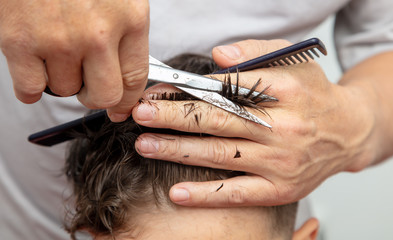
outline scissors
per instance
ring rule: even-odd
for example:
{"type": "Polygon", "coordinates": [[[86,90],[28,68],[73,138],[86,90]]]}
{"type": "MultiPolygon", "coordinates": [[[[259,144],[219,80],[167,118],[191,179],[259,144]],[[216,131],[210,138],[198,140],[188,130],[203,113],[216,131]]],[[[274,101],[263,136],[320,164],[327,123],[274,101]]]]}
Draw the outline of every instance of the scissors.
{"type": "MultiPolygon", "coordinates": [[[[264,121],[233,102],[217,93],[222,90],[222,82],[214,79],[195,74],[173,69],[149,55],[149,73],[148,77],[149,81],[161,82],[171,84],[195,97],[227,111],[235,114],[243,118],[254,122],[269,128],[272,127],[264,121]]],[[[251,70],[258,68],[272,67],[277,66],[287,66],[310,61],[309,58],[314,59],[313,54],[319,58],[319,54],[314,49],[318,49],[322,54],[326,55],[327,51],[322,41],[317,38],[312,38],[298,43],[250,60],[229,68],[218,71],[214,74],[232,73],[231,72],[251,70]]],[[[259,96],[272,101],[277,101],[277,99],[258,92],[252,92],[253,96],[259,96]]],[[[238,92],[245,95],[251,90],[239,87],[238,92]]],[[[232,85],[232,92],[236,89],[236,85],[232,85]]]]}
{"type": "MultiPolygon", "coordinates": [[[[201,100],[248,120],[269,128],[272,127],[268,123],[249,112],[244,108],[224,97],[219,93],[222,89],[223,82],[221,81],[200,75],[180,70],[174,69],[151,56],[149,56],[149,68],[148,81],[151,82],[164,83],[172,85],[181,90],[201,100]]],[[[237,88],[238,93],[246,95],[250,90],[236,85],[232,85],[233,92],[237,88]]],[[[259,96],[274,101],[278,101],[273,97],[254,91],[251,96],[259,96]]],[[[53,96],[59,96],[55,94],[47,87],[45,92],[53,96]]]]}
{"type": "MultiPolygon", "coordinates": [[[[271,126],[267,123],[253,114],[249,112],[244,108],[224,97],[219,93],[222,89],[223,82],[221,81],[196,74],[174,69],[156,59],[149,55],[149,72],[148,77],[149,81],[170,84],[183,91],[197,98],[236,115],[266,127],[271,128],[271,126]]],[[[246,94],[251,90],[234,85],[232,85],[233,92],[237,87],[239,94],[246,94]]],[[[258,92],[253,92],[252,96],[258,96],[258,94],[262,97],[268,98],[273,101],[277,101],[277,99],[258,92]]]]}
{"type": "MultiPolygon", "coordinates": [[[[157,82],[170,84],[185,92],[195,97],[241,117],[266,127],[271,128],[269,124],[251,113],[245,109],[222,96],[218,93],[222,90],[223,83],[221,81],[196,74],[174,69],[154,58],[149,55],[149,72],[148,79],[152,82],[157,82]]],[[[219,74],[250,70],[260,68],[291,65],[306,62],[310,59],[306,57],[313,58],[312,54],[319,56],[314,49],[318,49],[323,55],[327,54],[324,44],[318,38],[313,38],[259,57],[229,68],[214,73],[219,74]]],[[[45,146],[51,146],[74,138],[68,133],[83,131],[83,126],[90,126],[90,128],[95,128],[101,126],[106,117],[106,111],[101,111],[78,119],[33,134],[28,137],[28,141],[45,146]]],[[[249,89],[232,85],[232,90],[238,89],[239,94],[249,94],[249,89]]],[[[273,101],[278,101],[274,98],[257,92],[253,92],[252,95],[267,98],[273,101]]],[[[58,96],[47,87],[44,92],[54,96],[58,96]]]]}

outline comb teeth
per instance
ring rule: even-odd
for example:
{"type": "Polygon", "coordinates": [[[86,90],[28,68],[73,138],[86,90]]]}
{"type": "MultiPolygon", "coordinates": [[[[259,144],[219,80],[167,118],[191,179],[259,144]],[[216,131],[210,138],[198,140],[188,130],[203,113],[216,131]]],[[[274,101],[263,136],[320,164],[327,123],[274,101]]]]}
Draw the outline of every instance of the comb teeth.
{"type": "MultiPolygon", "coordinates": [[[[314,57],[309,51],[305,51],[305,52],[309,58],[314,59],[314,57]]],[[[319,56],[319,55],[318,54],[318,56],[319,56]]]]}
{"type": "Polygon", "coordinates": [[[328,55],[326,49],[322,41],[317,38],[312,38],[307,40],[276,51],[256,58],[232,67],[227,69],[221,70],[214,73],[217,74],[221,74],[231,72],[253,70],[253,69],[270,67],[281,66],[287,66],[301,63],[308,62],[316,57],[320,57],[316,49],[324,55],[328,55]]]}
{"type": "MultiPolygon", "coordinates": [[[[312,48],[309,50],[315,55],[318,57],[319,57],[319,54],[312,48]]],[[[326,55],[325,53],[324,55],[326,55]]]]}
{"type": "Polygon", "coordinates": [[[286,66],[307,62],[309,62],[310,59],[314,60],[316,56],[318,58],[320,57],[318,53],[313,49],[312,48],[310,49],[305,49],[304,51],[298,50],[300,51],[292,52],[291,54],[276,58],[274,60],[266,62],[266,64],[259,67],[260,68],[269,67],[282,66],[286,66]]]}

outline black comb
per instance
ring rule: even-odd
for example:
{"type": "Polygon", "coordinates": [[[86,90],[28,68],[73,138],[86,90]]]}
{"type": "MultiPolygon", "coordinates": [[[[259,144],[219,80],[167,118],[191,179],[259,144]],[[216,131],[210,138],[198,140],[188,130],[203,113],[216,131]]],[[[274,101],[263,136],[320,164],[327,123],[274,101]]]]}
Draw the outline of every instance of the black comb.
{"type": "Polygon", "coordinates": [[[220,70],[213,74],[224,74],[229,72],[231,73],[239,71],[244,71],[256,69],[260,68],[264,68],[278,66],[285,66],[292,65],[309,61],[309,58],[314,59],[314,55],[319,58],[318,52],[314,49],[318,49],[323,55],[327,55],[327,51],[324,44],[320,39],[316,38],[312,38],[278,50],[239,64],[226,69],[220,70]]]}
{"type": "Polygon", "coordinates": [[[75,134],[84,132],[88,129],[92,130],[96,130],[102,126],[105,121],[106,117],[106,112],[107,111],[103,110],[81,118],[59,125],[36,133],[32,134],[28,137],[28,141],[43,146],[50,146],[70,140],[74,138],[75,134]]]}
{"type": "MultiPolygon", "coordinates": [[[[38,132],[30,135],[27,140],[32,143],[37,144],[43,146],[48,146],[48,147],[71,140],[80,135],[86,135],[89,131],[96,132],[102,127],[105,122],[109,120],[105,110],[100,111],[72,121],[38,132]]],[[[151,128],[140,125],[138,125],[139,132],[140,133],[146,132],[177,135],[180,133],[185,134],[191,136],[212,136],[208,134],[195,133],[183,132],[175,130],[169,129],[151,128]]],[[[135,133],[138,132],[136,129],[135,133]]]]}

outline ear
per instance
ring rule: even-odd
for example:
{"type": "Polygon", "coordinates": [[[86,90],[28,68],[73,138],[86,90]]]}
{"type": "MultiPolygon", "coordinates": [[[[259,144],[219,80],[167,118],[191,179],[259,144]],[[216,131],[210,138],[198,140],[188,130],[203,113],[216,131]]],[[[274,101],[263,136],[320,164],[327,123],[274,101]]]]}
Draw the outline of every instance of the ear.
{"type": "Polygon", "coordinates": [[[319,221],[315,218],[311,218],[303,224],[301,228],[294,232],[292,239],[293,240],[314,240],[317,238],[319,227],[319,221]]]}

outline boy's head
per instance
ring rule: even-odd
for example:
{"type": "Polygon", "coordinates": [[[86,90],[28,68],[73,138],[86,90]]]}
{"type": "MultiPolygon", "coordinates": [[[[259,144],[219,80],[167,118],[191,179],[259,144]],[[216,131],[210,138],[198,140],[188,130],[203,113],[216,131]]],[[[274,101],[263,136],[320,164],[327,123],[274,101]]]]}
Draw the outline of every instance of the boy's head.
{"type": "MultiPolygon", "coordinates": [[[[292,235],[296,213],[297,203],[273,207],[195,208],[176,206],[169,199],[169,188],[176,183],[186,181],[201,181],[220,180],[245,174],[241,172],[214,169],[202,167],[190,166],[144,158],[137,154],[134,144],[137,137],[144,132],[169,132],[165,129],[152,129],[139,126],[130,118],[124,123],[112,123],[108,119],[98,131],[87,131],[73,142],[68,155],[66,169],[67,174],[74,187],[74,194],[76,198],[75,209],[67,229],[73,234],[79,230],[87,230],[99,239],[169,239],[173,240],[182,239],[290,239],[292,235]]],[[[168,62],[177,66],[176,61],[182,64],[179,68],[189,71],[195,71],[195,65],[198,69],[197,73],[204,74],[214,71],[215,65],[207,58],[186,55],[168,62]]],[[[316,222],[309,222],[304,229],[299,230],[298,237],[315,234],[316,222]]],[[[215,194],[222,186],[218,186],[210,194],[215,194]]],[[[184,100],[184,95],[178,96],[182,98],[176,100],[184,100]]],[[[180,134],[172,130],[171,134],[180,134]]]]}

